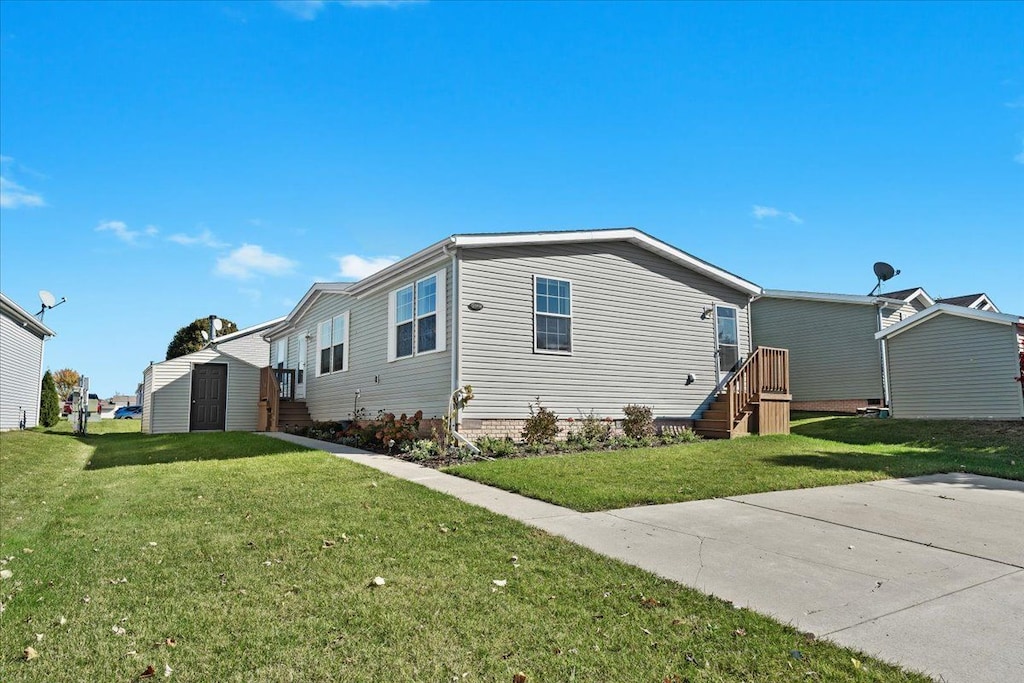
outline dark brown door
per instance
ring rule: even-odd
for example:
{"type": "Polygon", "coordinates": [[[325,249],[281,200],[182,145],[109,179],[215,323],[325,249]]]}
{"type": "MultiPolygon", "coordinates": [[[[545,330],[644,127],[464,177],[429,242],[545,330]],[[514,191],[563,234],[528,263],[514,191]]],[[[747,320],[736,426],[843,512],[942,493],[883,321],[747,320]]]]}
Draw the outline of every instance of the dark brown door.
{"type": "Polygon", "coordinates": [[[225,417],[227,368],[227,364],[208,363],[194,366],[192,374],[192,383],[190,425],[190,431],[199,431],[224,430],[226,422],[225,417]]]}

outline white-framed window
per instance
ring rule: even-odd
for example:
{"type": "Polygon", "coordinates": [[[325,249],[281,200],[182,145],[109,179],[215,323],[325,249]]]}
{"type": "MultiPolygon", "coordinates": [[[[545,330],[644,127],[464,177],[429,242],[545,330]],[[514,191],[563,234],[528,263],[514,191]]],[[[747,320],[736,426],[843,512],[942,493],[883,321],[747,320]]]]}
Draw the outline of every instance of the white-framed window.
{"type": "Polygon", "coordinates": [[[534,351],[544,353],[570,354],[572,350],[572,288],[571,281],[544,276],[534,275],[534,351]]]}
{"type": "Polygon", "coordinates": [[[716,348],[719,364],[719,370],[727,372],[735,370],[739,362],[738,309],[731,306],[715,305],[716,348]]]}
{"type": "Polygon", "coordinates": [[[281,369],[285,367],[287,360],[287,338],[276,341],[276,368],[281,369]]]}
{"type": "Polygon", "coordinates": [[[318,327],[317,338],[317,376],[348,370],[349,311],[346,312],[327,320],[321,322],[318,327]]]}
{"type": "Polygon", "coordinates": [[[445,323],[446,307],[445,297],[446,287],[446,270],[441,270],[389,293],[388,308],[388,362],[423,354],[445,350],[446,327],[445,323]]]}

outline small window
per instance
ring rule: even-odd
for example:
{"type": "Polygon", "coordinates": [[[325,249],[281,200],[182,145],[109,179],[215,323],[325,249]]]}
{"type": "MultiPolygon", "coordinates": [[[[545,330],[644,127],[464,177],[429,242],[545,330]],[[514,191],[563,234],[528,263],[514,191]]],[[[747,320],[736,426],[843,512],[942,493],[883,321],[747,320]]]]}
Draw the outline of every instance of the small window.
{"type": "Polygon", "coordinates": [[[347,370],[348,311],[330,320],[321,322],[318,329],[318,374],[322,375],[347,370]]]}
{"type": "Polygon", "coordinates": [[[443,270],[389,293],[389,317],[388,360],[392,361],[425,353],[445,350],[445,271],[443,270]]]}
{"type": "Polygon", "coordinates": [[[572,349],[571,338],[572,319],[571,314],[571,283],[566,280],[559,280],[545,277],[535,276],[535,350],[545,352],[570,353],[572,349]]]}

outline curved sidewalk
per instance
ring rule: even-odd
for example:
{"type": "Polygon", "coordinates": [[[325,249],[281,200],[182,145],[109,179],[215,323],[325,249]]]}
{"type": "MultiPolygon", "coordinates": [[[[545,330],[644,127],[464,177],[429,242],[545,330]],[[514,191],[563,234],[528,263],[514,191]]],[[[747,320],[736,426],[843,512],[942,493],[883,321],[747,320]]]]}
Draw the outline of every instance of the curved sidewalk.
{"type": "Polygon", "coordinates": [[[980,683],[1019,680],[1024,672],[1024,483],[960,473],[585,513],[531,499],[391,457],[301,437],[276,433],[267,435],[328,452],[455,497],[560,536],[592,550],[794,625],[800,629],[948,682],[980,683]]]}

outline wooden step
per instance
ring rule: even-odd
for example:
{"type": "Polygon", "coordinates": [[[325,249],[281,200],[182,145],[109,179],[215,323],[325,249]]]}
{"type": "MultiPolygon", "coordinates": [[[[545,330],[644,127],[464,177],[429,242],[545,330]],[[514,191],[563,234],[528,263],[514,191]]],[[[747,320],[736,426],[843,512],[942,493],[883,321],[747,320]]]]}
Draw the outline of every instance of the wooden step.
{"type": "Polygon", "coordinates": [[[731,426],[729,420],[723,419],[699,419],[695,421],[694,428],[697,431],[709,430],[712,431],[729,431],[731,426]]]}
{"type": "Polygon", "coordinates": [[[707,420],[727,420],[729,417],[729,411],[727,406],[721,406],[712,404],[712,406],[705,410],[701,418],[707,420]]]}
{"type": "Polygon", "coordinates": [[[722,430],[708,430],[694,429],[698,434],[705,439],[731,439],[732,437],[730,432],[722,430]]]}

